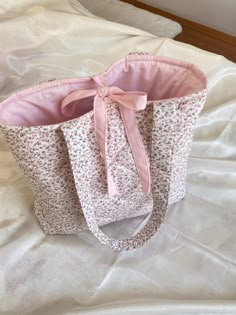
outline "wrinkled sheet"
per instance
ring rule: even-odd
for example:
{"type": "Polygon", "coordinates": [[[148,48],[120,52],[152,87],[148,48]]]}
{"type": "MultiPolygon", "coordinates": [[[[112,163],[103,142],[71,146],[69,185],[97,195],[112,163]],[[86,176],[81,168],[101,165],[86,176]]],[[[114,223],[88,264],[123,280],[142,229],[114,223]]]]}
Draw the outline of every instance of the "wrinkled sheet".
{"type": "Polygon", "coordinates": [[[173,38],[182,32],[182,28],[180,24],[172,20],[150,12],[138,8],[134,6],[124,2],[116,0],[80,0],[80,2],[84,7],[97,16],[107,19],[107,20],[119,23],[138,28],[153,34],[159,37],[164,37],[173,38]]]}
{"type": "MultiPolygon", "coordinates": [[[[103,246],[87,231],[76,235],[48,236],[44,235],[33,213],[33,195],[2,137],[0,139],[0,314],[34,315],[111,314],[236,314],[236,308],[236,112],[236,66],[225,58],[170,39],[158,38],[137,29],[99,19],[83,11],[76,1],[18,1],[9,0],[0,4],[0,36],[1,40],[0,61],[0,88],[2,100],[15,91],[47,79],[86,76],[104,71],[111,63],[130,52],[143,51],[153,54],[172,57],[192,62],[200,68],[208,77],[209,94],[201,116],[196,125],[188,172],[187,185],[188,192],[185,199],[170,207],[166,218],[158,234],[143,247],[135,251],[117,253],[103,246]]],[[[134,233],[142,222],[143,218],[136,218],[106,227],[106,231],[114,236],[121,237],[134,233]]]]}

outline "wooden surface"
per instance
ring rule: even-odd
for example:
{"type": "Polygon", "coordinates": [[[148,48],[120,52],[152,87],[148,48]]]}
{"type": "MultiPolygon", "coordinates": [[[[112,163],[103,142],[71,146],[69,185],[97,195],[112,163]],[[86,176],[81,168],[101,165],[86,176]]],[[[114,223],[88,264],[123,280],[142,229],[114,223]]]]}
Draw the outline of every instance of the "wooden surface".
{"type": "Polygon", "coordinates": [[[229,35],[224,33],[202,25],[185,19],[166,12],[135,0],[120,0],[133,5],[137,7],[159,15],[163,16],[180,23],[183,29],[182,33],[175,38],[175,40],[193,45],[202,49],[219,54],[224,56],[230,60],[236,62],[236,37],[229,35]]]}

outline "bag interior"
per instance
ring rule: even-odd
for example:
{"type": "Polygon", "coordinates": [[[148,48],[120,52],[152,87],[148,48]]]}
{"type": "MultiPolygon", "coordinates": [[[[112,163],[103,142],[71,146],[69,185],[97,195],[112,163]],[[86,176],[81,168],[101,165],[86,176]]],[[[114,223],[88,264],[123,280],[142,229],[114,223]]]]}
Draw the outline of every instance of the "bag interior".
{"type": "MultiPolygon", "coordinates": [[[[115,86],[120,88],[125,91],[139,91],[146,92],[148,101],[156,101],[182,97],[195,93],[206,88],[206,78],[200,70],[191,64],[180,61],[162,57],[154,57],[150,56],[146,57],[135,57],[131,56],[123,59],[116,63],[101,75],[97,76],[103,79],[108,86],[115,86]]],[[[57,124],[79,117],[85,114],[93,109],[93,101],[94,97],[88,97],[74,102],[73,106],[75,109],[72,116],[68,118],[63,115],[61,109],[61,103],[63,99],[71,93],[80,90],[96,89],[99,87],[94,79],[91,77],[48,82],[17,93],[0,104],[0,122],[5,125],[14,126],[23,126],[27,127],[57,124]]]]}

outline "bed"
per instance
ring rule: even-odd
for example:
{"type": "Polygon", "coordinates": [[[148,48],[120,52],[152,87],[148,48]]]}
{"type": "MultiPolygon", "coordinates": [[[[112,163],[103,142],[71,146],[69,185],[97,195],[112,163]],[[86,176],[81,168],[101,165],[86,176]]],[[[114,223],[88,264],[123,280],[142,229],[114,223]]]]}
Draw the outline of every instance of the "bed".
{"type": "MultiPolygon", "coordinates": [[[[169,207],[167,216],[157,235],[143,247],[135,251],[117,253],[99,244],[88,231],[75,235],[44,235],[33,213],[33,195],[2,136],[0,138],[0,315],[49,315],[100,314],[236,314],[236,308],[236,126],[236,65],[225,58],[167,38],[159,38],[154,35],[138,29],[98,18],[81,8],[76,1],[37,1],[22,1],[19,7],[11,0],[1,4],[0,33],[2,44],[0,55],[0,83],[2,100],[16,91],[45,80],[88,76],[103,71],[115,61],[131,52],[147,52],[151,54],[176,58],[195,63],[208,77],[208,98],[195,129],[187,179],[188,192],[185,199],[169,207]]],[[[120,223],[116,223],[106,228],[121,237],[134,232],[143,221],[140,217],[120,223]]]]}

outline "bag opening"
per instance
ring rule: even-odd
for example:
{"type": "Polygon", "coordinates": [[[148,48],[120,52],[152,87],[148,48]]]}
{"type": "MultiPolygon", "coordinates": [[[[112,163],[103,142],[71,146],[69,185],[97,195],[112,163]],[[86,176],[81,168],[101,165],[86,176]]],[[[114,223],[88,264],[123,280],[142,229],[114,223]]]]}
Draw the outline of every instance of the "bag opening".
{"type": "MultiPolygon", "coordinates": [[[[195,66],[192,64],[170,58],[145,55],[130,55],[114,63],[108,70],[96,77],[100,77],[109,86],[116,86],[125,91],[141,91],[147,93],[148,101],[157,101],[183,97],[200,91],[206,88],[207,82],[205,75],[195,66]]],[[[61,102],[67,95],[75,91],[85,89],[94,89],[98,88],[98,84],[90,77],[88,78],[79,78],[56,81],[40,84],[15,94],[4,101],[0,105],[0,121],[3,125],[28,127],[45,125],[58,124],[68,120],[61,112],[61,102]]],[[[79,101],[79,106],[75,106],[76,109],[70,119],[73,119],[85,114],[93,109],[93,97],[89,97],[79,101]]]]}

